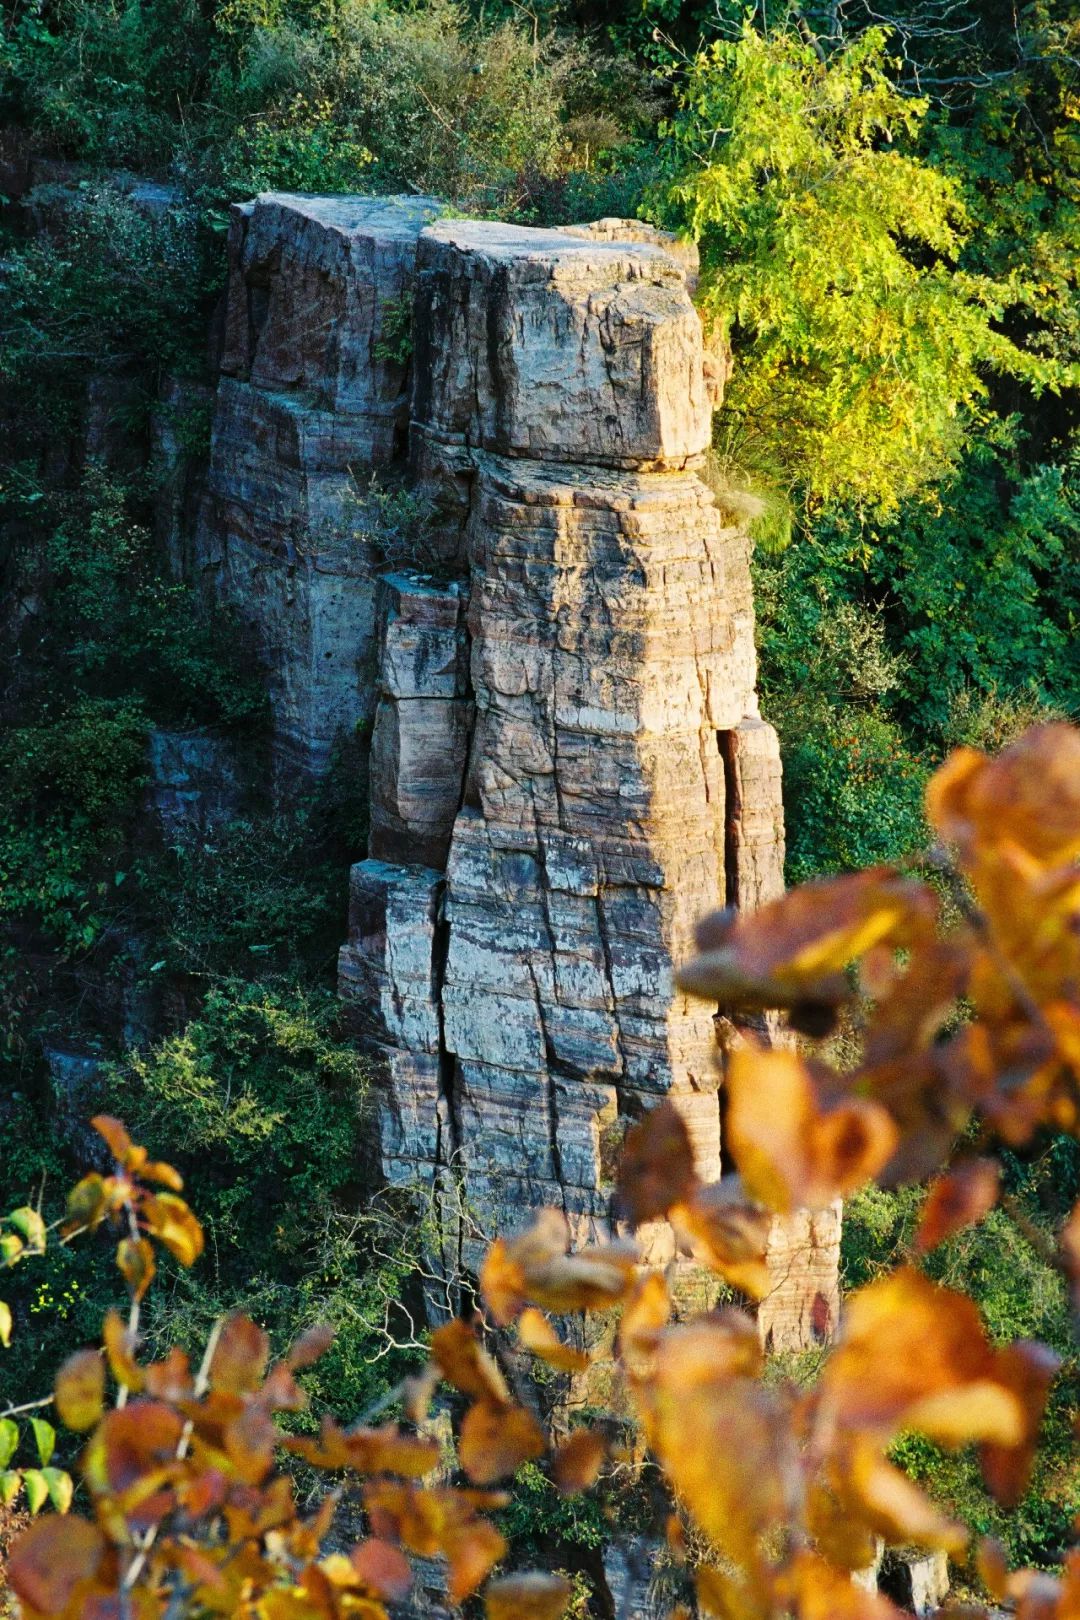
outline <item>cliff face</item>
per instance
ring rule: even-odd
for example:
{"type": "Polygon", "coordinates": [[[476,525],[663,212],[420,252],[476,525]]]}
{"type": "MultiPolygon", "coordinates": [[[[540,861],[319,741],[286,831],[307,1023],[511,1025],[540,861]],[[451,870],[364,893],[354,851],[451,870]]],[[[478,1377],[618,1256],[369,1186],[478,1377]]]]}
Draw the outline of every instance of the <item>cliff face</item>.
{"type": "Polygon", "coordinates": [[[674,991],[672,966],[691,949],[694,919],[719,904],[757,905],[782,887],[783,836],[777,739],[758,714],[746,535],[724,523],[699,473],[724,367],[706,351],[688,288],[694,256],[633,221],[546,232],[484,222],[435,220],[431,201],[266,197],[234,209],[228,302],[209,480],[196,532],[193,566],[249,619],[272,665],[277,754],[285,767],[321,768],[339,729],[370,721],[371,855],[352,870],[349,937],[340,957],[340,992],[382,1078],[382,1164],[391,1183],[458,1187],[479,1230],[514,1227],[545,1203],[563,1207],[580,1236],[609,1218],[609,1162],[623,1122],[671,1095],[689,1123],[705,1175],[721,1173],[713,1010],[674,991]],[[388,568],[348,512],[374,471],[407,478],[431,517],[423,553],[433,569],[388,568]],[[404,311],[411,327],[411,367],[401,340],[404,311]]]}

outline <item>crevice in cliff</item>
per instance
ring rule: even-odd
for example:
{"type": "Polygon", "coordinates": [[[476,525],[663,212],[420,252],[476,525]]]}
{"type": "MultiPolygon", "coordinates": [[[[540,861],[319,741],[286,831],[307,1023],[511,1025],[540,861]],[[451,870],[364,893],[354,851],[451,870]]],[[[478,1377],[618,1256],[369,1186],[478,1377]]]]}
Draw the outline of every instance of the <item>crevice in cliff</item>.
{"type": "Polygon", "coordinates": [[[742,802],[736,756],[737,740],[735,731],[722,731],[717,733],[717,743],[723,766],[725,787],[724,852],[725,890],[725,904],[736,909],[740,905],[739,884],[739,827],[742,817],[742,802]]]}

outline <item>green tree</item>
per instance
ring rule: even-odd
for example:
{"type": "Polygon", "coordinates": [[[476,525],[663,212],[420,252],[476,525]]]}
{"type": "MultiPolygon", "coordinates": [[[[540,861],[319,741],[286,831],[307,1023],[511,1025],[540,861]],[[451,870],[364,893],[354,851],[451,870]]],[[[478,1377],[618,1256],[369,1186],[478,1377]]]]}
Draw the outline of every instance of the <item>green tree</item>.
{"type": "Polygon", "coordinates": [[[962,268],[961,257],[972,228],[961,185],[913,151],[928,105],[893,85],[884,32],[872,29],[827,59],[791,32],[766,38],[747,25],[737,41],[717,41],[693,59],[674,118],[664,128],[669,175],[657,195],[657,214],[699,240],[703,259],[702,305],[735,349],[735,372],[720,420],[720,450],[730,467],[800,492],[811,508],[842,499],[864,511],[887,513],[939,480],[957,460],[987,407],[987,371],[1016,377],[1036,392],[1060,380],[1054,364],[1012,342],[999,324],[1008,310],[1030,299],[1030,289],[1016,270],[999,278],[962,268]]]}

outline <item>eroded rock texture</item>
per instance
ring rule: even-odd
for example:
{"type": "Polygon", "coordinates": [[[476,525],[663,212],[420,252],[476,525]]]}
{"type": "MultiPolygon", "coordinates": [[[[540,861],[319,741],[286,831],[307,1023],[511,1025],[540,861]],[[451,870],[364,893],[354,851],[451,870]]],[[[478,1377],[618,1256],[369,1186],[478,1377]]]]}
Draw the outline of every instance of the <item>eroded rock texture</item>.
{"type": "Polygon", "coordinates": [[[278,764],[310,773],[325,769],[336,738],[371,718],[375,700],[374,605],[377,559],[363,511],[363,494],[374,468],[385,468],[404,452],[408,420],[408,325],[418,234],[439,206],[427,198],[314,198],[267,194],[232,209],[220,382],[216,393],[209,469],[189,567],[219,602],[230,605],[251,628],[267,669],[278,764]]]}
{"type": "MultiPolygon", "coordinates": [[[[439,1092],[428,1075],[428,1118],[441,1108],[438,1148],[463,1170],[468,1199],[483,1227],[518,1223],[541,1204],[561,1204],[582,1232],[610,1213],[605,1141],[623,1119],[671,1093],[689,1119],[704,1172],[719,1173],[719,1118],[712,1010],[675,993],[672,966],[690,948],[695,917],[723,900],[738,870],[749,893],[766,881],[768,829],[775,872],[782,862],[774,752],[755,708],[752,618],[745,538],[722,524],[710,493],[694,472],[708,443],[710,413],[701,330],[681,264],[647,228],[621,233],[614,222],[576,235],[456,221],[429,226],[419,238],[412,462],[447,514],[445,551],[468,569],[469,700],[474,708],[468,764],[446,858],[440,924],[431,931],[441,1028],[439,1092]],[[727,800],[742,793],[740,832],[728,824],[727,800]],[[766,810],[755,802],[759,787],[775,796],[766,810]]],[[[400,1094],[387,1055],[387,1129],[394,1175],[403,1174],[405,1137],[418,1141],[414,1097],[400,1094]]],[[[445,675],[448,652],[411,686],[414,702],[461,702],[445,675]]],[[[409,846],[400,811],[378,810],[379,824],[394,833],[384,852],[400,860],[409,846]]],[[[355,936],[342,959],[350,992],[358,943],[355,936]]],[[[373,810],[387,796],[373,756],[373,810]]],[[[412,1176],[437,1173],[436,1162],[415,1162],[412,1176]]],[[[388,748],[396,784],[403,750],[388,748]]]]}
{"type": "MultiPolygon", "coordinates": [[[[663,1096],[673,1096],[690,1126],[704,1175],[720,1174],[720,1114],[713,1010],[674,991],[673,965],[691,950],[695,918],[722,903],[757,906],[782,888],[783,835],[777,738],[757,713],[748,543],[698,476],[727,362],[708,350],[690,296],[697,256],[637,222],[607,220],[561,232],[437,218],[430,199],[311,199],[266,195],[235,209],[210,467],[196,535],[194,566],[253,625],[270,667],[278,759],[321,770],[340,731],[370,719],[370,857],[352,870],[349,938],[339,961],[342,1001],[381,1075],[383,1169],[390,1182],[456,1190],[478,1232],[519,1227],[542,1204],[564,1207],[580,1237],[610,1220],[610,1172],[621,1127],[663,1096]],[[406,460],[413,483],[435,515],[412,566],[385,567],[357,504],[372,476],[406,460]]],[[[800,1241],[824,1264],[833,1251],[814,1221],[774,1234],[778,1288],[764,1332],[817,1331],[818,1316],[787,1288],[800,1241]]]]}

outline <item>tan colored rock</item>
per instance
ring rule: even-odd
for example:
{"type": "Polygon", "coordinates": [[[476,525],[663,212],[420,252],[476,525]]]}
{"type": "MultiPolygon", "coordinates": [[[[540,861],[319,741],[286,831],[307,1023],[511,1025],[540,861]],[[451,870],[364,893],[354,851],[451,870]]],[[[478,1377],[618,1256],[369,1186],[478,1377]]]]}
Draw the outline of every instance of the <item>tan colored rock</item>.
{"type": "Polygon", "coordinates": [[[770,1291],[757,1307],[758,1328],[765,1348],[772,1352],[799,1352],[831,1341],[839,1321],[839,1268],[842,1207],[838,1199],[830,1208],[814,1211],[800,1210],[789,1216],[774,1218],[767,1245],[766,1259],[771,1281],[770,1291]]]}
{"type": "Polygon", "coordinates": [[[463,615],[464,591],[457,582],[440,587],[423,576],[399,573],[381,577],[377,613],[379,627],[378,696],[372,739],[370,765],[370,853],[381,860],[406,861],[439,869],[445,865],[454,819],[460,806],[472,718],[463,615]]]}
{"type": "Polygon", "coordinates": [[[424,230],[419,247],[413,400],[414,433],[423,440],[539,459],[632,467],[683,467],[701,455],[709,442],[710,412],[704,381],[700,322],[690,300],[683,268],[655,243],[581,238],[565,233],[475,221],[442,221],[424,230]]]}
{"type": "Polygon", "coordinates": [[[403,449],[408,413],[408,334],[417,238],[422,227],[438,216],[442,205],[432,197],[307,197],[294,194],[265,193],[230,210],[229,271],[222,370],[266,390],[306,393],[312,406],[350,419],[347,429],[356,461],[365,466],[387,461],[403,449]]]}

